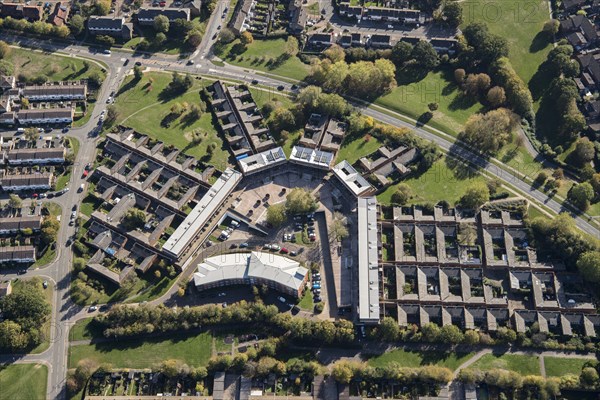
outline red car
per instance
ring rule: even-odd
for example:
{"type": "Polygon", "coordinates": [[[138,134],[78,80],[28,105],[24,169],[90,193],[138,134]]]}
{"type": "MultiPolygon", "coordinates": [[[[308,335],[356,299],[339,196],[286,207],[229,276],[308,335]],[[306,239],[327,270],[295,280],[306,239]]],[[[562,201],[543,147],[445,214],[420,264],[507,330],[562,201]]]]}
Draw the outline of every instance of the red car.
{"type": "Polygon", "coordinates": [[[37,198],[38,196],[38,194],[37,193],[33,193],[32,198],[37,198]]]}
{"type": "Polygon", "coordinates": [[[286,248],[283,248],[279,251],[284,254],[288,254],[289,252],[290,251],[286,248]]]}
{"type": "Polygon", "coordinates": [[[83,173],[83,177],[85,178],[87,177],[89,173],[88,170],[84,170],[83,173]]]}

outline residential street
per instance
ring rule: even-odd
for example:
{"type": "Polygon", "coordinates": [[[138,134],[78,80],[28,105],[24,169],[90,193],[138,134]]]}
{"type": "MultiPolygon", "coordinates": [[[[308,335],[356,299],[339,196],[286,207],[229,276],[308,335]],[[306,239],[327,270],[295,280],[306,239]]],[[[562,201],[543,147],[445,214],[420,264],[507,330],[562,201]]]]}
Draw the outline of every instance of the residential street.
{"type": "MultiPolygon", "coordinates": [[[[17,37],[1,32],[0,38],[15,45],[59,52],[77,57],[91,58],[107,65],[107,77],[98,96],[91,118],[85,126],[69,130],[69,135],[77,138],[81,145],[74,164],[68,192],[51,200],[62,206],[61,221],[68,221],[72,205],[81,203],[86,191],[79,193],[76,189],[83,183],[82,174],[85,164],[92,161],[95,155],[96,138],[89,134],[96,127],[98,119],[111,92],[118,89],[126,75],[137,61],[148,68],[195,73],[213,77],[250,82],[256,79],[260,85],[274,89],[283,85],[285,92],[293,92],[289,79],[283,80],[275,76],[252,70],[228,65],[219,66],[209,61],[212,57],[211,47],[214,42],[213,38],[221,22],[220,18],[226,2],[220,1],[208,24],[202,43],[192,57],[195,65],[187,65],[188,60],[162,54],[138,54],[114,49],[110,55],[102,54],[86,46],[72,45],[44,40],[17,37]],[[130,61],[126,67],[122,65],[128,57],[130,61]]],[[[55,282],[55,288],[50,346],[44,353],[33,355],[0,355],[0,362],[40,362],[49,366],[47,399],[66,399],[65,381],[67,370],[68,330],[77,320],[94,315],[71,301],[69,294],[72,253],[65,245],[75,228],[63,223],[57,239],[57,260],[42,269],[28,271],[26,275],[17,275],[15,271],[2,271],[0,278],[6,279],[42,276],[55,282]]],[[[388,124],[409,127],[418,135],[434,142],[451,156],[471,165],[484,169],[489,176],[496,178],[516,189],[529,199],[546,207],[556,213],[564,211],[561,204],[521,180],[521,172],[507,166],[503,170],[468,149],[454,144],[451,137],[441,132],[435,134],[428,130],[415,126],[415,122],[405,122],[406,118],[395,117],[393,112],[381,112],[378,108],[355,104],[363,113],[388,124]]],[[[581,230],[595,237],[600,237],[600,231],[587,221],[586,217],[575,215],[575,222],[581,230]]],[[[151,303],[156,304],[169,300],[177,291],[179,281],[188,279],[193,269],[189,268],[166,294],[151,303]]],[[[566,353],[544,352],[557,354],[562,357],[566,353]]],[[[431,179],[446,179],[432,175],[431,179]]],[[[191,258],[197,259],[201,254],[191,258]]]]}

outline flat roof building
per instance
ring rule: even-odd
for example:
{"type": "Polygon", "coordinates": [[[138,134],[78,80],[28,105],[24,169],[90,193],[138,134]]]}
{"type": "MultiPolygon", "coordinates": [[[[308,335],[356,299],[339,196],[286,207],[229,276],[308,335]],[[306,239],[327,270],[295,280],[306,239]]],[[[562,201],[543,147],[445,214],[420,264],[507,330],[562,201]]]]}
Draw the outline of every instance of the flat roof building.
{"type": "Polygon", "coordinates": [[[365,195],[372,195],[375,190],[373,186],[360,174],[356,171],[352,165],[345,160],[334,166],[333,173],[344,185],[348,189],[357,197],[365,195]]]}
{"type": "Polygon", "coordinates": [[[198,290],[202,290],[237,284],[260,285],[265,284],[269,287],[296,298],[301,296],[308,278],[308,270],[296,261],[276,254],[263,252],[251,252],[247,253],[230,253],[208,258],[198,265],[198,271],[194,275],[194,283],[198,290]]]}
{"type": "Polygon", "coordinates": [[[329,170],[334,159],[334,154],[329,152],[322,151],[299,146],[294,146],[291,154],[289,160],[293,163],[325,170],[329,170]]]}
{"type": "Polygon", "coordinates": [[[380,317],[379,294],[379,265],[378,261],[379,257],[378,240],[377,201],[375,197],[366,197],[362,198],[358,198],[358,256],[359,290],[358,318],[361,323],[378,323],[380,317]]]}
{"type": "Polygon", "coordinates": [[[180,258],[189,247],[198,234],[217,210],[223,204],[242,178],[242,174],[228,167],[205,195],[201,199],[185,219],[178,227],[165,243],[162,249],[176,259],[180,258]]]}
{"type": "Polygon", "coordinates": [[[238,164],[244,175],[249,175],[254,173],[261,172],[272,167],[283,164],[287,161],[284,151],[280,146],[263,152],[246,157],[238,159],[238,164]]]}

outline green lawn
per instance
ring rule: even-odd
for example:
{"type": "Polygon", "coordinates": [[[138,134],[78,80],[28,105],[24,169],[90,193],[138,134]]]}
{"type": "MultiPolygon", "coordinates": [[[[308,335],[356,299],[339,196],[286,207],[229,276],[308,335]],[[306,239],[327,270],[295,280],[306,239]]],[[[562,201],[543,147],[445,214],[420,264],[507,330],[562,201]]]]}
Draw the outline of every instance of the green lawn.
{"type": "MultiPolygon", "coordinates": [[[[458,168],[451,168],[452,160],[444,156],[439,160],[427,171],[420,175],[412,175],[407,179],[401,180],[401,182],[409,185],[412,189],[413,197],[410,202],[411,204],[436,203],[442,200],[446,200],[451,204],[455,204],[461,197],[469,185],[477,181],[485,181],[484,177],[464,167],[459,164],[458,168]]],[[[391,198],[396,189],[397,185],[392,185],[377,196],[379,202],[386,204],[391,203],[391,198]]]]}
{"type": "Polygon", "coordinates": [[[85,215],[89,217],[90,217],[94,210],[98,209],[104,201],[102,199],[98,198],[91,194],[88,194],[83,200],[83,201],[80,207],[80,212],[85,215]]]}
{"type": "Polygon", "coordinates": [[[85,61],[81,59],[56,55],[30,49],[21,49],[11,48],[10,55],[4,59],[14,65],[14,71],[13,75],[17,76],[20,74],[30,77],[35,77],[43,74],[48,77],[48,81],[73,80],[77,80],[89,77],[92,72],[97,71],[101,72],[103,76],[102,68],[92,61],[85,61]],[[84,61],[88,65],[87,69],[84,61]]]}
{"type": "Polygon", "coordinates": [[[418,367],[431,364],[446,367],[452,370],[456,369],[474,355],[474,353],[451,353],[429,352],[414,352],[401,349],[397,349],[386,353],[368,360],[368,364],[374,367],[383,367],[393,362],[402,367],[418,367]]]}
{"type": "Polygon", "coordinates": [[[312,312],[314,308],[313,295],[312,291],[308,289],[305,292],[298,305],[301,309],[312,312]]]}
{"type": "Polygon", "coordinates": [[[0,398],[5,399],[32,400],[40,400],[46,398],[46,391],[48,376],[48,366],[41,364],[14,364],[6,366],[0,366],[0,398]]]}
{"type": "Polygon", "coordinates": [[[153,339],[143,340],[139,338],[128,340],[122,340],[117,343],[101,343],[93,345],[81,345],[69,347],[69,368],[74,368],[80,360],[89,358],[101,363],[109,363],[116,368],[150,368],[155,364],[167,359],[179,359],[191,366],[199,366],[206,365],[211,355],[212,336],[208,333],[204,333],[192,336],[177,336],[167,340],[163,339],[153,339]]]}
{"type": "Polygon", "coordinates": [[[546,373],[547,376],[561,376],[569,374],[579,375],[581,372],[585,364],[591,360],[576,358],[570,358],[548,357],[544,357],[544,361],[546,373]]]}
{"type": "Polygon", "coordinates": [[[132,76],[127,78],[118,93],[116,103],[120,113],[117,122],[162,141],[169,145],[171,144],[190,155],[199,158],[207,155],[207,147],[214,142],[218,145],[208,162],[220,169],[226,168],[229,154],[225,145],[218,135],[212,121],[212,115],[208,110],[196,121],[185,121],[185,115],[172,122],[169,127],[161,126],[161,123],[170,112],[171,107],[176,103],[198,104],[201,100],[199,93],[203,86],[211,82],[196,80],[193,87],[186,94],[170,99],[163,99],[161,93],[171,80],[171,74],[153,72],[144,74],[144,76],[139,82],[135,83],[132,76]],[[199,145],[191,145],[189,133],[197,129],[206,134],[199,145]]]}
{"type": "Polygon", "coordinates": [[[75,341],[82,340],[91,339],[95,337],[102,337],[102,332],[94,322],[94,317],[78,320],[70,329],[69,334],[69,341],[75,341]]]}
{"type": "Polygon", "coordinates": [[[377,139],[378,138],[372,137],[367,141],[362,137],[354,138],[356,137],[346,137],[340,149],[337,154],[335,163],[337,164],[343,160],[347,161],[351,164],[353,164],[362,157],[372,153],[384,144],[377,139]]]}
{"type": "Polygon", "coordinates": [[[498,355],[490,354],[486,354],[471,366],[474,369],[484,370],[497,369],[504,369],[516,372],[524,376],[529,375],[540,375],[540,368],[538,356],[519,355],[509,354],[498,355]]]}
{"type": "Polygon", "coordinates": [[[375,103],[384,107],[416,119],[428,110],[428,104],[434,102],[438,103],[439,107],[434,113],[433,117],[427,124],[438,128],[450,134],[456,135],[461,131],[464,124],[470,116],[485,108],[472,98],[463,95],[453,80],[451,74],[443,71],[431,72],[422,79],[415,82],[414,78],[405,76],[403,71],[398,71],[398,86],[388,94],[377,99],[375,103]]]}
{"type": "Polygon", "coordinates": [[[292,57],[282,62],[275,61],[285,53],[285,46],[286,40],[282,38],[276,39],[267,39],[263,40],[255,39],[251,44],[247,45],[245,50],[237,55],[235,51],[241,47],[240,41],[236,40],[224,47],[220,55],[222,59],[231,64],[266,72],[298,80],[303,80],[308,74],[309,70],[309,66],[303,63],[296,57],[292,57]]]}

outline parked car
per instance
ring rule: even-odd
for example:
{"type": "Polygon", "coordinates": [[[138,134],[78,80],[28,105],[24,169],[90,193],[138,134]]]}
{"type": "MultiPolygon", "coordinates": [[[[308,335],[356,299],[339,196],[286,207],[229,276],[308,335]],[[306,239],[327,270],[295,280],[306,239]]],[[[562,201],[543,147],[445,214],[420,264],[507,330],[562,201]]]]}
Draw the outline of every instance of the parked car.
{"type": "Polygon", "coordinates": [[[318,303],[322,301],[321,297],[319,296],[315,296],[313,300],[314,300],[315,303],[318,303]]]}
{"type": "Polygon", "coordinates": [[[250,245],[246,242],[244,242],[240,244],[239,247],[240,248],[246,248],[250,245]]]}
{"type": "Polygon", "coordinates": [[[284,247],[285,248],[283,248],[279,251],[284,254],[288,254],[289,252],[289,250],[288,249],[284,247]]]}
{"type": "Polygon", "coordinates": [[[102,52],[105,54],[110,55],[111,53],[111,51],[107,49],[106,49],[102,52]]]}
{"type": "Polygon", "coordinates": [[[290,256],[297,256],[297,252],[296,251],[292,251],[288,254],[290,254],[290,256]]]}
{"type": "Polygon", "coordinates": [[[138,61],[133,65],[137,66],[141,66],[143,64],[139,61],[138,61]]]}
{"type": "Polygon", "coordinates": [[[96,306],[90,306],[88,310],[90,311],[88,312],[93,312],[97,310],[99,308],[96,306]]]}
{"type": "Polygon", "coordinates": [[[85,184],[82,183],[79,188],[78,191],[79,192],[83,192],[85,188],[85,184]]]}
{"type": "Polygon", "coordinates": [[[276,244],[272,244],[271,246],[271,250],[276,251],[282,250],[281,249],[281,247],[280,246],[276,244]]]}
{"type": "Polygon", "coordinates": [[[43,287],[45,290],[48,286],[48,282],[49,281],[45,280],[43,282],[43,287]]]}

